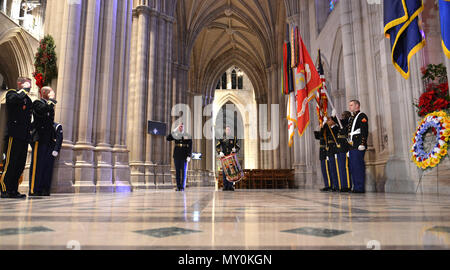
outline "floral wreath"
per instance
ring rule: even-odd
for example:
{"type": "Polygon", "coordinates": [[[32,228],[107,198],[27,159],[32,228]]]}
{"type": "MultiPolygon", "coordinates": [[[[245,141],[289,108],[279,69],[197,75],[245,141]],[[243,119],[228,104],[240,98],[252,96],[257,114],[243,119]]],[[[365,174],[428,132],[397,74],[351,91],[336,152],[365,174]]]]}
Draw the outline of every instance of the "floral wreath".
{"type": "Polygon", "coordinates": [[[450,117],[445,111],[440,111],[431,113],[425,116],[418,127],[413,139],[413,145],[411,151],[413,154],[412,159],[419,168],[425,169],[435,167],[440,163],[442,158],[448,154],[447,149],[450,136],[450,117]],[[436,143],[430,153],[426,153],[424,149],[423,137],[431,127],[436,137],[436,143]]]}

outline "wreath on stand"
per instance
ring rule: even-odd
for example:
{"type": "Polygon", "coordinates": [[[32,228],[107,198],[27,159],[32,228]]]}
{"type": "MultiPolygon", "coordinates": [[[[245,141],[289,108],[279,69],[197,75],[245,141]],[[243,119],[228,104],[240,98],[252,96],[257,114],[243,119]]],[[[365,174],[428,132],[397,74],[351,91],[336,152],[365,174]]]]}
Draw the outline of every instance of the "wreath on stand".
{"type": "Polygon", "coordinates": [[[440,163],[442,159],[448,155],[448,142],[450,138],[450,100],[448,83],[445,66],[441,64],[438,65],[428,65],[427,68],[422,69],[423,79],[426,90],[419,99],[418,104],[414,104],[418,110],[418,115],[423,118],[420,122],[412,140],[413,144],[411,149],[412,155],[412,160],[419,168],[424,169],[436,167],[440,163]],[[430,131],[434,137],[430,144],[429,150],[425,150],[425,140],[430,131]]]}
{"type": "Polygon", "coordinates": [[[54,40],[52,36],[46,35],[40,42],[38,50],[35,56],[35,61],[34,65],[35,67],[35,71],[33,75],[36,81],[36,85],[38,86],[40,94],[41,94],[41,90],[44,86],[48,86],[54,78],[56,78],[58,74],[57,63],[57,58],[55,48],[56,48],[54,40]]]}

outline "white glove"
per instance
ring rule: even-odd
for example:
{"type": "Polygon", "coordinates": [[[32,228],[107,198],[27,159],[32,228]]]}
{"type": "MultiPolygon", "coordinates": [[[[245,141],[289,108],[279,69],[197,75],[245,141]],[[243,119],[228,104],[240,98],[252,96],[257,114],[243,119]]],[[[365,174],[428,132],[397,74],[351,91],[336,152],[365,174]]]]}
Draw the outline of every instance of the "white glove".
{"type": "Polygon", "coordinates": [[[360,145],[358,148],[359,151],[363,151],[367,149],[366,148],[364,145],[360,145]]]}
{"type": "Polygon", "coordinates": [[[336,117],[337,116],[337,112],[334,108],[332,111],[332,117],[336,117]]]}
{"type": "Polygon", "coordinates": [[[232,150],[233,153],[236,153],[237,151],[236,147],[235,149],[234,147],[232,150]]]}
{"type": "Polygon", "coordinates": [[[191,159],[190,157],[187,157],[187,161],[188,163],[192,160],[191,159]]]}
{"type": "Polygon", "coordinates": [[[31,83],[30,82],[26,82],[22,84],[22,88],[24,89],[31,88],[31,83]]]}
{"type": "Polygon", "coordinates": [[[2,159],[3,160],[7,159],[6,158],[6,156],[3,152],[2,159]]]}
{"type": "Polygon", "coordinates": [[[60,154],[56,151],[53,151],[52,154],[53,157],[56,157],[60,154]]]}
{"type": "Polygon", "coordinates": [[[220,157],[225,157],[225,154],[222,152],[220,152],[219,156],[220,154],[220,157]]]}
{"type": "Polygon", "coordinates": [[[327,123],[328,119],[329,118],[325,117],[324,118],[323,122],[326,123],[327,123]]]}

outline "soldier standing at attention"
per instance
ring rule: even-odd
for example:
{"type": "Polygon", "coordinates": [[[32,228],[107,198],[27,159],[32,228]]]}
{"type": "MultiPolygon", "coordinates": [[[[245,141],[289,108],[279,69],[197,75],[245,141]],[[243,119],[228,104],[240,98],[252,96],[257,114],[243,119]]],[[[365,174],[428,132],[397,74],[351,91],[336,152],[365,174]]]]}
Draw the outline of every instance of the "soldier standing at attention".
{"type": "Polygon", "coordinates": [[[32,141],[31,145],[33,150],[32,155],[31,167],[29,178],[29,196],[49,196],[49,182],[52,180],[48,176],[52,174],[54,157],[54,142],[56,135],[54,125],[55,107],[56,103],[54,91],[49,87],[43,87],[41,90],[42,98],[33,102],[33,124],[32,141]]]}
{"type": "Polygon", "coordinates": [[[26,198],[26,195],[18,193],[19,181],[25,167],[26,160],[28,149],[28,145],[30,141],[31,121],[33,103],[28,95],[31,89],[31,79],[22,77],[17,79],[17,86],[18,90],[10,89],[7,93],[6,98],[7,114],[6,157],[4,161],[4,172],[0,180],[1,198],[20,199],[26,198]]]}
{"type": "Polygon", "coordinates": [[[319,157],[321,165],[321,169],[324,182],[324,188],[319,191],[325,192],[332,191],[332,187],[331,176],[329,171],[328,148],[327,135],[326,124],[324,123],[320,126],[320,130],[314,132],[315,136],[315,139],[320,141],[320,148],[319,157]]]}
{"type": "Polygon", "coordinates": [[[167,141],[175,141],[175,147],[173,156],[174,160],[176,173],[177,191],[184,191],[186,186],[187,168],[188,164],[191,160],[192,152],[192,140],[190,135],[184,131],[184,126],[182,122],[179,127],[167,136],[167,141]]]}
{"type": "Polygon", "coordinates": [[[357,100],[352,100],[349,104],[349,109],[352,114],[349,120],[348,131],[348,139],[350,147],[349,152],[350,171],[353,182],[353,193],[365,193],[365,161],[364,159],[367,148],[367,141],[369,133],[368,118],[366,114],[360,111],[360,102],[357,100]]]}

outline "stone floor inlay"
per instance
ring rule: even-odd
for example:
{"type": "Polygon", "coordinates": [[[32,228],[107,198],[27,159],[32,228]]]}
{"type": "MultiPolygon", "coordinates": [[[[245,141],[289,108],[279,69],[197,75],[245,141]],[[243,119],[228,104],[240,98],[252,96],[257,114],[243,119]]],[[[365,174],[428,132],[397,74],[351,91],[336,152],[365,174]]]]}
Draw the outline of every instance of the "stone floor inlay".
{"type": "Polygon", "coordinates": [[[0,229],[0,236],[5,236],[20,235],[37,233],[44,232],[52,232],[54,231],[50,229],[45,227],[39,226],[41,227],[37,227],[19,228],[12,228],[0,229]]]}
{"type": "Polygon", "coordinates": [[[139,231],[135,231],[135,233],[137,233],[158,238],[163,238],[175,236],[184,235],[194,233],[201,233],[201,231],[198,231],[181,228],[175,227],[171,227],[169,228],[163,228],[147,230],[139,231]]]}
{"type": "Polygon", "coordinates": [[[349,233],[349,231],[345,231],[337,230],[322,228],[313,228],[303,227],[305,228],[300,228],[291,230],[281,231],[283,232],[296,234],[300,234],[313,236],[322,237],[328,238],[338,236],[347,233],[349,233]]]}

